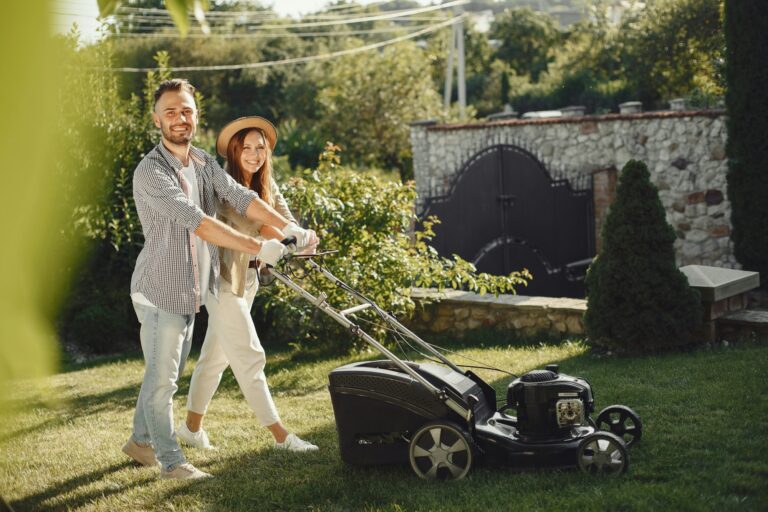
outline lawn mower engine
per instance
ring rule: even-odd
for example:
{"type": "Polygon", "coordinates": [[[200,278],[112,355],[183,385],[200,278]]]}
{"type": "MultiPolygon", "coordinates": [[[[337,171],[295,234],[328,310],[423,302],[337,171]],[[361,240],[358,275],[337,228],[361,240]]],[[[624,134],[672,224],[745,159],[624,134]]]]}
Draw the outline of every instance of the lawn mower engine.
{"type": "Polygon", "coordinates": [[[507,409],[512,408],[516,409],[517,427],[521,437],[538,440],[549,439],[562,439],[570,434],[572,427],[589,424],[589,415],[595,410],[591,387],[585,380],[559,373],[557,365],[549,365],[543,370],[533,370],[516,379],[507,388],[507,409]]]}

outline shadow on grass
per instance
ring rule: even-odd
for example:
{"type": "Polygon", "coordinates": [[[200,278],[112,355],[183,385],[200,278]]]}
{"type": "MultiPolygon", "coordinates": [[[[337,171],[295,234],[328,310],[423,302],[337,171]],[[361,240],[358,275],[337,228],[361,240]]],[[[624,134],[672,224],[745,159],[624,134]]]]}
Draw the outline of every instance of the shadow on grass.
{"type": "Polygon", "coordinates": [[[96,393],[84,395],[80,394],[75,398],[57,402],[56,407],[51,407],[50,402],[36,401],[29,409],[51,409],[58,413],[56,416],[29,427],[15,430],[8,428],[0,435],[0,443],[4,443],[14,439],[38,432],[43,432],[53,427],[63,425],[77,419],[95,415],[107,411],[112,412],[116,410],[131,410],[135,408],[139,391],[140,383],[136,383],[102,393],[96,393]]]}
{"type": "Polygon", "coordinates": [[[111,364],[117,364],[135,361],[143,361],[143,356],[141,351],[129,351],[115,354],[91,356],[83,361],[75,361],[65,355],[61,362],[59,373],[71,373],[99,367],[111,364]]]}
{"type": "Polygon", "coordinates": [[[530,347],[535,347],[543,344],[548,345],[557,345],[567,342],[569,338],[563,338],[548,331],[544,331],[534,334],[524,336],[514,331],[504,331],[488,328],[479,328],[463,333],[443,333],[439,334],[417,333],[427,342],[457,350],[464,348],[506,348],[513,347],[517,348],[530,347]]]}
{"type": "Polygon", "coordinates": [[[389,503],[393,496],[407,492],[416,477],[407,465],[383,466],[348,466],[340,460],[335,426],[332,422],[301,435],[321,446],[320,452],[292,453],[269,448],[254,450],[234,457],[213,459],[198,466],[212,473],[215,478],[194,486],[169,489],[164,498],[175,503],[185,499],[206,509],[234,511],[261,510],[279,511],[288,510],[333,510],[363,510],[354,503],[376,502],[389,503]]]}
{"type": "Polygon", "coordinates": [[[127,486],[115,486],[109,489],[100,488],[93,491],[77,494],[71,498],[61,499],[59,496],[70,493],[76,493],[79,488],[91,485],[95,482],[106,479],[115,473],[133,465],[131,462],[126,462],[112,465],[105,468],[100,468],[90,472],[82,474],[64,481],[51,484],[43,491],[12,502],[11,506],[18,512],[31,510],[62,511],[71,510],[85,505],[95,500],[123,492],[127,489],[141,485],[147,480],[140,480],[132,483],[127,486]],[[56,503],[47,503],[57,498],[56,503]]]}

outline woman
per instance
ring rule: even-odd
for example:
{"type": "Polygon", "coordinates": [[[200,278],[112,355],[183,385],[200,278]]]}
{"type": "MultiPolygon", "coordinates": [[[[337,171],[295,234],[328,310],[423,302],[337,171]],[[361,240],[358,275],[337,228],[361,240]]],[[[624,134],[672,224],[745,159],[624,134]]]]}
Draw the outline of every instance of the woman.
{"type": "MultiPolygon", "coordinates": [[[[255,329],[250,312],[259,285],[257,263],[250,255],[229,250],[221,250],[221,283],[218,300],[210,296],[206,305],[209,315],[208,328],[199,360],[192,376],[187,405],[188,412],[186,422],[179,425],[176,433],[182,442],[194,447],[208,449],[212,447],[202,424],[208,405],[219,384],[223,371],[230,365],[248,404],[254,411],[259,422],[273,434],[276,447],[294,451],[313,451],[319,448],[285,429],[280,420],[266,381],[264,370],[266,358],[255,329]]],[[[271,153],[275,146],[277,134],[273,125],[263,117],[251,116],[235,120],[223,128],[217,139],[217,152],[227,159],[226,170],[236,181],[258,193],[260,197],[291,221],[295,221],[272,176],[271,153]]],[[[283,234],[276,227],[253,224],[239,215],[230,206],[220,205],[217,217],[234,228],[249,235],[283,239],[283,234]]]]}

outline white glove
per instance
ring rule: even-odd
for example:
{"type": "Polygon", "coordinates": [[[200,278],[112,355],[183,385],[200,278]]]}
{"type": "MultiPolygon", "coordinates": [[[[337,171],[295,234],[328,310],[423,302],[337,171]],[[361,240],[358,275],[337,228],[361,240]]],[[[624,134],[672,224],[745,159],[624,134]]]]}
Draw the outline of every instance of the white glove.
{"type": "Polygon", "coordinates": [[[286,237],[290,237],[292,236],[296,238],[297,249],[302,250],[310,246],[315,246],[320,242],[314,230],[308,229],[304,229],[293,223],[288,223],[282,230],[286,237]]]}
{"type": "Polygon", "coordinates": [[[296,254],[301,255],[308,255],[315,254],[317,251],[318,243],[314,243],[305,247],[300,250],[297,249],[296,254]]]}
{"type": "Polygon", "coordinates": [[[275,239],[271,239],[262,243],[262,247],[257,256],[258,259],[270,266],[275,266],[288,252],[288,248],[279,241],[275,239]]]}

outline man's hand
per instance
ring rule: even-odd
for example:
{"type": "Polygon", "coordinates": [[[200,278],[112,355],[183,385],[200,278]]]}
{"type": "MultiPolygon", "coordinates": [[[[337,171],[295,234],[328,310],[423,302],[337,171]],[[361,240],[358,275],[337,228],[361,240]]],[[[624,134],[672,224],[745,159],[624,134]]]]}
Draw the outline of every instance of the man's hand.
{"type": "Polygon", "coordinates": [[[292,236],[296,238],[297,242],[297,247],[299,250],[303,250],[309,247],[316,247],[320,240],[314,230],[308,229],[304,229],[293,223],[288,223],[282,230],[284,234],[288,237],[292,236]]]}
{"type": "Polygon", "coordinates": [[[266,264],[274,267],[288,252],[288,248],[279,241],[275,239],[271,239],[262,243],[262,248],[256,257],[266,264]]]}

